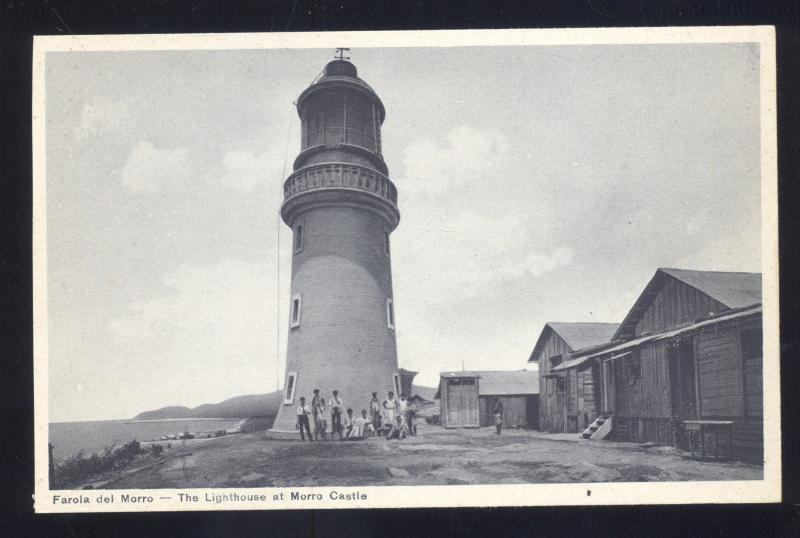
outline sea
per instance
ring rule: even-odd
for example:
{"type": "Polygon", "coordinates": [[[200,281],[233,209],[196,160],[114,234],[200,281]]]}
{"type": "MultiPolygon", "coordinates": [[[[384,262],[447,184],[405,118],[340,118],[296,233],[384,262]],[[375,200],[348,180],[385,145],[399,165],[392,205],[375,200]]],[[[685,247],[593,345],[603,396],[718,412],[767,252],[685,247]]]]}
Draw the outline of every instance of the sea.
{"type": "Polygon", "coordinates": [[[185,432],[198,433],[230,429],[239,423],[239,419],[170,419],[141,421],[117,420],[49,423],[49,443],[53,445],[53,457],[55,461],[62,460],[81,451],[87,456],[94,452],[101,452],[112,445],[119,446],[134,439],[138,441],[148,441],[157,439],[164,435],[177,434],[185,432]]]}

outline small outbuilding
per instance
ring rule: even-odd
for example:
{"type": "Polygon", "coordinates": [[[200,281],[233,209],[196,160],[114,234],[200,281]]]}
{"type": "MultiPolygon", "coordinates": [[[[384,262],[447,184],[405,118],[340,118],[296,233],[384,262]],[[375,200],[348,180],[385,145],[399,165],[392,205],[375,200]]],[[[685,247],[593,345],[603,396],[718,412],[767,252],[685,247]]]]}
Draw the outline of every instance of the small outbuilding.
{"type": "Polygon", "coordinates": [[[510,428],[524,427],[538,428],[539,404],[539,380],[537,371],[519,370],[517,371],[473,371],[441,372],[440,377],[439,389],[434,397],[441,400],[441,424],[447,428],[488,426],[493,424],[493,400],[498,397],[503,404],[503,426],[510,428]]]}

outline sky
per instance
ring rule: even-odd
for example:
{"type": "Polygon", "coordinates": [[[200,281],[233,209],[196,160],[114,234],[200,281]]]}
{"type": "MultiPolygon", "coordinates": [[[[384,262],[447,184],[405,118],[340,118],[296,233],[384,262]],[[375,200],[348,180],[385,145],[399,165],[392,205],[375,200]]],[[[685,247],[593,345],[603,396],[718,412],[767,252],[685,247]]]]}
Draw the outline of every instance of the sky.
{"type": "MultiPolygon", "coordinates": [[[[398,192],[401,221],[391,240],[399,366],[420,372],[415,383],[435,387],[440,370],[536,368],[526,362],[545,321],[620,322],[657,267],[743,271],[760,271],[759,52],[754,44],[681,44],[352,49],[351,59],[387,107],[382,136],[384,155],[398,192]]],[[[290,231],[279,218],[283,182],[299,150],[299,122],[293,102],[333,56],[328,48],[208,51],[48,52],[46,58],[46,107],[49,375],[50,421],[117,419],[167,405],[197,406],[240,395],[271,392],[283,384],[290,277],[290,231]]]]}

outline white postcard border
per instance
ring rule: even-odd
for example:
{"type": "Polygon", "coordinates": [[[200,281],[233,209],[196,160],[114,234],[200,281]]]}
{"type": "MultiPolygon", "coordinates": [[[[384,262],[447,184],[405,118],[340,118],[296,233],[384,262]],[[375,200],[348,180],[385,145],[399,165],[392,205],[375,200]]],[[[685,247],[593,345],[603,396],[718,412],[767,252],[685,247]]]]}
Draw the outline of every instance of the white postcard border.
{"type": "Polygon", "coordinates": [[[33,276],[34,350],[35,510],[40,513],[75,512],[339,508],[583,505],[617,505],[715,503],[764,503],[781,501],[781,453],[779,357],[778,225],[775,32],[772,26],[744,26],[736,27],[691,27],[416,31],[138,35],[35,36],[33,56],[33,276]],[[758,481],[719,481],[667,483],[594,483],[449,486],[399,486],[197,489],[50,491],[48,481],[48,390],[46,172],[45,67],[46,53],[60,51],[128,51],[288,48],[332,48],[345,43],[352,47],[431,47],[701,43],[729,43],[754,42],[760,47],[761,187],[764,354],[764,477],[758,481]],[[218,495],[264,495],[267,501],[213,501],[218,495]],[[291,500],[291,493],[322,495],[319,499],[291,500]],[[179,494],[190,495],[212,501],[182,501],[179,494]],[[332,491],[355,497],[344,500],[331,500],[332,491]],[[135,498],[146,497],[153,501],[123,502],[124,495],[135,498]],[[114,502],[96,502],[114,494],[114,502]]]}

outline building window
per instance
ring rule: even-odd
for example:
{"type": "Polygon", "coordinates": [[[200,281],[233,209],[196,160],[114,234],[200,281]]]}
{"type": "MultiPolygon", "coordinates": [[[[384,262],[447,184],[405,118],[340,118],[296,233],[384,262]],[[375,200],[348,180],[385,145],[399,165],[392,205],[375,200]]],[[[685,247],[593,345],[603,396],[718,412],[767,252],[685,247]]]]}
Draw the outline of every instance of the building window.
{"type": "Polygon", "coordinates": [[[297,376],[297,372],[289,372],[287,378],[285,388],[285,392],[283,404],[285,405],[292,404],[294,400],[296,384],[297,376]]]}
{"type": "Polygon", "coordinates": [[[387,322],[388,328],[393,329],[395,328],[395,323],[393,306],[393,302],[391,298],[387,298],[386,305],[386,310],[387,322]]]}
{"type": "Polygon", "coordinates": [[[395,391],[395,396],[399,397],[401,393],[399,374],[394,373],[396,374],[393,374],[393,379],[395,391]]]}
{"type": "Polygon", "coordinates": [[[294,231],[294,252],[296,253],[300,252],[303,248],[304,236],[304,227],[302,223],[296,225],[294,231]]]}
{"type": "Polygon", "coordinates": [[[384,244],[385,252],[388,256],[390,253],[390,235],[388,230],[384,229],[384,244]]]}
{"type": "Polygon", "coordinates": [[[562,355],[557,355],[555,356],[554,356],[549,359],[550,363],[551,369],[559,365],[563,362],[563,358],[562,355]]]}
{"type": "Polygon", "coordinates": [[[555,378],[556,386],[556,390],[559,391],[563,392],[565,389],[565,378],[562,376],[560,376],[555,378]]]}
{"type": "Polygon", "coordinates": [[[291,327],[297,327],[300,325],[301,315],[301,295],[297,295],[293,296],[292,301],[290,323],[291,327]]]}

